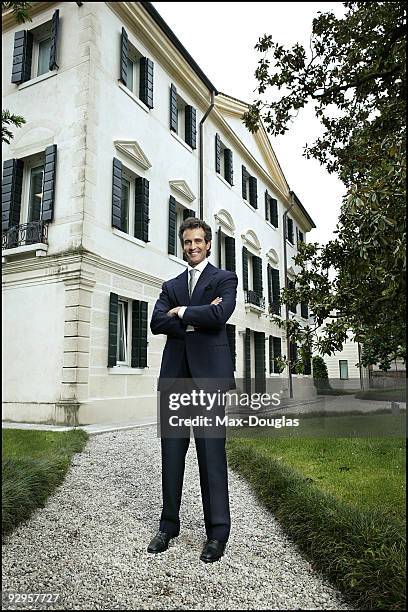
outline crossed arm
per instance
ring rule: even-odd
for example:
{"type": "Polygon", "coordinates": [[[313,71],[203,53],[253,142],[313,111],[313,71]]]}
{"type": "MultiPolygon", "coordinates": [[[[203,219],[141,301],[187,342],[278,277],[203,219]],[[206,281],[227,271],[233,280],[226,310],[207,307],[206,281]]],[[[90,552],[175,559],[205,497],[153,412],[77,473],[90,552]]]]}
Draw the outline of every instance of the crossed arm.
{"type": "Polygon", "coordinates": [[[163,283],[162,290],[154,308],[150,325],[151,330],[154,335],[161,334],[165,334],[174,337],[184,339],[186,332],[186,325],[192,325],[197,327],[210,328],[222,328],[231,316],[236,306],[236,293],[238,281],[237,275],[233,274],[220,282],[217,287],[217,294],[222,297],[222,301],[216,300],[210,304],[197,306],[187,306],[182,319],[177,316],[178,307],[172,307],[169,297],[166,282],[163,283]]]}

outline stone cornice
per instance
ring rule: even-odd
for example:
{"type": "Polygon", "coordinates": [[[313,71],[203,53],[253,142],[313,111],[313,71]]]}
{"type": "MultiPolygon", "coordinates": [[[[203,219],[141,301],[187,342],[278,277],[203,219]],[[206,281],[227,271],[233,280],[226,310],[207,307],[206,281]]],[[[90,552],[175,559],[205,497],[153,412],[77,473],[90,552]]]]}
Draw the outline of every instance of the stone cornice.
{"type": "Polygon", "coordinates": [[[149,284],[160,288],[164,280],[119,263],[111,261],[86,251],[79,252],[67,252],[48,256],[44,258],[33,258],[17,261],[11,261],[3,265],[2,276],[2,287],[34,285],[64,281],[65,283],[76,282],[79,278],[83,278],[84,282],[93,283],[93,274],[92,267],[124,276],[129,279],[149,284]],[[91,271],[86,267],[91,265],[91,271]]]}
{"type": "MultiPolygon", "coordinates": [[[[269,139],[263,122],[261,120],[259,130],[252,136],[258,145],[269,167],[268,169],[275,189],[278,189],[285,202],[289,205],[290,201],[289,190],[289,186],[281,168],[269,139]]],[[[221,115],[232,116],[241,119],[243,114],[248,110],[249,105],[225,94],[221,93],[216,96],[215,101],[216,107],[221,115]]]]}

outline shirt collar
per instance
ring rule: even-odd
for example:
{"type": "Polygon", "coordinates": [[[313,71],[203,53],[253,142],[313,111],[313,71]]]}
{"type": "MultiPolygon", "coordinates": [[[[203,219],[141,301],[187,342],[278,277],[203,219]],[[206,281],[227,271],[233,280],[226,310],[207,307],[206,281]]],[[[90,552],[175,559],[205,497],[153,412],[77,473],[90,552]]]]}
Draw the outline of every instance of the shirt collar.
{"type": "Polygon", "coordinates": [[[206,257],[203,261],[198,264],[197,266],[193,267],[188,264],[188,272],[193,269],[197,270],[201,273],[204,269],[205,267],[208,263],[208,257],[206,257]]]}

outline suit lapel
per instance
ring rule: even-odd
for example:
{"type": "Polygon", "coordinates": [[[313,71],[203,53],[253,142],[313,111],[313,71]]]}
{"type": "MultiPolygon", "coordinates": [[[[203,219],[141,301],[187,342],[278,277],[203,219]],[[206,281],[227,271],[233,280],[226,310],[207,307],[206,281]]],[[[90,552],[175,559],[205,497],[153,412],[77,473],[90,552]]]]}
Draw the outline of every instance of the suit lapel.
{"type": "Polygon", "coordinates": [[[210,282],[211,277],[219,270],[209,262],[208,263],[200,275],[193,292],[191,302],[188,293],[188,271],[187,269],[175,280],[174,290],[178,305],[199,305],[205,288],[210,282]]]}
{"type": "Polygon", "coordinates": [[[176,296],[176,305],[190,305],[190,300],[188,292],[188,271],[186,267],[186,270],[176,279],[174,287],[174,291],[176,296]]]}

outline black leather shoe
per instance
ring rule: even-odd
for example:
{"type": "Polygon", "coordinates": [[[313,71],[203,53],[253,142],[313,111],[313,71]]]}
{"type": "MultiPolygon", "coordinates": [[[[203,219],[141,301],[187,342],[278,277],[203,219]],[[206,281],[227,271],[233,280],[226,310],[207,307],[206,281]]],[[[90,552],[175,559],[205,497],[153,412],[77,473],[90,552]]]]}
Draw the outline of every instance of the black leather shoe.
{"type": "Polygon", "coordinates": [[[204,546],[201,555],[199,559],[207,563],[212,562],[218,561],[224,553],[226,542],[222,542],[214,539],[208,539],[204,546]]]}
{"type": "Polygon", "coordinates": [[[148,546],[147,551],[150,553],[159,553],[164,551],[168,549],[169,542],[172,536],[166,532],[158,531],[148,546]]]}

